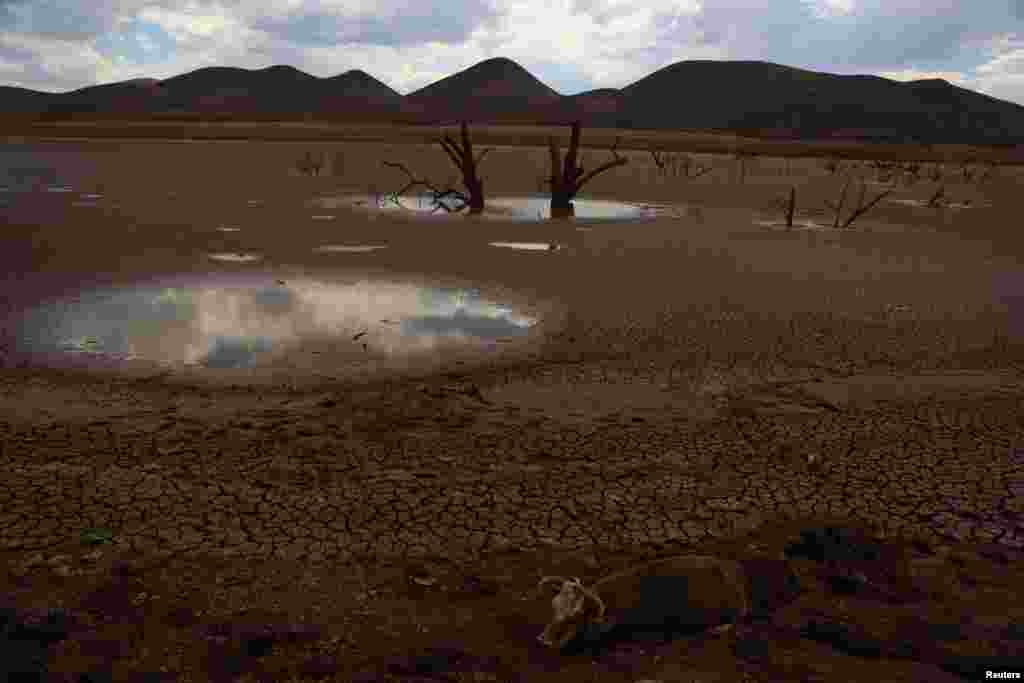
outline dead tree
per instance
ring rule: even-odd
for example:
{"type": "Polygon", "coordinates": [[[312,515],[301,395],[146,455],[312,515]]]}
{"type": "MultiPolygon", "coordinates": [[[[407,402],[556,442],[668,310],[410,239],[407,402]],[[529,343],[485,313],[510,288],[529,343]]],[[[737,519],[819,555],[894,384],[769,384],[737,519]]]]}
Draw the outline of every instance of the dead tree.
{"type": "Polygon", "coordinates": [[[796,195],[796,187],[791,185],[788,200],[780,200],[772,202],[772,206],[775,208],[782,208],[785,212],[785,220],[787,228],[792,228],[795,213],[796,195]]]}
{"type": "Polygon", "coordinates": [[[796,194],[796,187],[792,186],[790,189],[789,199],[787,204],[786,215],[786,224],[787,228],[793,228],[793,219],[795,210],[796,194]]]}
{"type": "Polygon", "coordinates": [[[736,150],[734,153],[734,160],[737,162],[738,180],[740,184],[744,183],[746,172],[746,164],[747,160],[759,157],[757,152],[746,150],[736,150]]]}
{"type": "Polygon", "coordinates": [[[442,190],[433,185],[429,180],[416,178],[410,170],[401,163],[384,161],[383,165],[399,169],[408,176],[409,182],[402,188],[388,195],[389,199],[398,204],[402,194],[416,186],[427,188],[431,194],[434,211],[442,209],[450,213],[461,211],[468,207],[470,214],[480,214],[485,207],[483,184],[477,173],[478,165],[490,148],[486,149],[474,158],[466,122],[461,123],[461,144],[456,143],[450,136],[446,135],[439,141],[442,147],[462,174],[464,185],[468,194],[463,193],[450,187],[442,190]],[[451,207],[445,200],[457,200],[462,205],[451,207]]]}
{"type": "Polygon", "coordinates": [[[587,173],[582,165],[577,164],[581,122],[575,121],[572,125],[569,147],[562,161],[557,139],[549,137],[549,149],[551,166],[550,187],[551,196],[550,211],[552,218],[566,218],[574,216],[573,198],[586,183],[599,174],[615,167],[627,164],[629,160],[616,154],[617,139],[611,150],[614,158],[587,173]]]}
{"type": "Polygon", "coordinates": [[[446,135],[439,141],[442,147],[448,155],[453,164],[459,169],[463,177],[463,184],[468,194],[468,205],[470,214],[477,214],[483,211],[485,204],[483,182],[477,172],[477,167],[490,148],[483,151],[475,159],[467,128],[467,124],[464,120],[461,124],[461,145],[457,144],[450,136],[446,135]]]}
{"type": "Polygon", "coordinates": [[[672,154],[657,150],[653,146],[648,150],[656,166],[655,173],[662,177],[669,176],[678,177],[681,171],[683,177],[687,179],[693,179],[712,171],[714,167],[699,165],[687,154],[672,154]]]}

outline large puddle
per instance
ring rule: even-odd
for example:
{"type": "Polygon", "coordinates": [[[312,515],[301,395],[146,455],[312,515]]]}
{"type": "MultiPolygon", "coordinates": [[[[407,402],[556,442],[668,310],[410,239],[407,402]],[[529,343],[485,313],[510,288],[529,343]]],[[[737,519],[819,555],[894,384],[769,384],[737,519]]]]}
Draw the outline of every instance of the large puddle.
{"type": "Polygon", "coordinates": [[[116,369],[132,362],[169,369],[254,369],[266,366],[333,374],[343,366],[382,360],[417,361],[450,351],[491,352],[525,338],[539,319],[483,297],[479,290],[424,286],[396,280],[372,279],[327,280],[259,273],[180,276],[127,287],[85,291],[74,297],[48,302],[26,310],[15,321],[14,354],[35,364],[116,369]]]}
{"type": "MultiPolygon", "coordinates": [[[[463,205],[458,200],[450,198],[442,199],[443,207],[426,194],[409,194],[397,199],[386,195],[369,195],[338,197],[323,197],[312,201],[311,206],[324,209],[349,208],[371,212],[382,212],[424,217],[466,216],[466,210],[455,211],[463,205]]],[[[627,221],[648,220],[665,216],[677,216],[678,212],[671,206],[663,205],[639,204],[600,199],[578,198],[574,200],[575,219],[591,221],[627,221]]],[[[543,195],[486,198],[485,211],[479,217],[503,220],[537,221],[550,219],[550,197],[543,195]]]]}

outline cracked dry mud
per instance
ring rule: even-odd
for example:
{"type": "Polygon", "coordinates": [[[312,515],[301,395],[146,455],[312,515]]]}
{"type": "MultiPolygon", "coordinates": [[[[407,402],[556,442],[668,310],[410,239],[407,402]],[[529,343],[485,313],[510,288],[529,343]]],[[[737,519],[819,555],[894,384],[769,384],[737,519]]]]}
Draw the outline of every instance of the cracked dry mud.
{"type": "Polygon", "coordinates": [[[23,609],[34,606],[66,609],[73,623],[67,639],[51,645],[52,671],[164,671],[183,680],[204,680],[224,667],[258,680],[287,680],[287,672],[335,671],[336,680],[391,674],[394,680],[429,679],[422,667],[471,672],[450,680],[554,680],[594,671],[675,681],[702,670],[724,678],[747,670],[752,680],[811,680],[841,666],[855,680],[955,680],[955,668],[987,666],[1021,656],[1021,487],[1019,384],[1007,376],[1002,392],[874,407],[790,410],[793,392],[771,408],[777,385],[747,392],[748,408],[700,421],[648,418],[593,421],[523,416],[501,403],[503,385],[480,389],[490,406],[451,381],[332,394],[298,406],[268,395],[260,409],[245,395],[218,397],[216,414],[190,419],[175,392],[127,386],[92,419],[36,424],[7,420],[4,427],[3,548],[9,574],[4,593],[23,609]],[[594,580],[639,559],[699,550],[739,558],[776,557],[810,521],[769,532],[778,518],[861,519],[905,552],[908,560],[876,568],[868,591],[841,588],[854,570],[799,557],[791,560],[806,592],[764,622],[740,626],[734,633],[618,648],[595,662],[538,651],[533,639],[549,618],[549,603],[531,590],[541,573],[575,574],[594,580]],[[113,530],[111,543],[85,546],[74,535],[87,527],[113,530]],[[860,648],[830,642],[838,628],[860,634],[860,648]],[[261,641],[244,629],[301,630],[261,641]],[[895,640],[917,648],[890,652],[877,649],[895,640]],[[447,658],[428,650],[442,642],[447,658]],[[392,661],[365,655],[391,651],[392,661]],[[244,652],[264,642],[259,657],[244,652]],[[249,404],[234,413],[232,398],[249,404]]]}
{"type": "MultiPolygon", "coordinates": [[[[985,670],[1022,671],[1024,609],[1024,447],[1022,347],[983,328],[987,317],[904,319],[884,309],[882,284],[871,303],[846,314],[832,309],[789,321],[782,315],[656,309],[739,281],[753,299],[769,286],[740,269],[716,280],[713,253],[660,256],[664,237],[653,229],[621,241],[617,255],[582,252],[570,282],[563,261],[534,261],[524,275],[515,256],[474,253],[467,265],[438,249],[437,268],[473,277],[499,272],[508,285],[548,287],[570,304],[566,327],[548,334],[535,357],[452,369],[419,377],[252,388],[191,386],[163,377],[93,377],[37,368],[4,366],[0,384],[0,632],[24,668],[49,671],[54,680],[421,681],[980,681],[985,670]],[[762,609],[730,630],[618,642],[593,655],[550,653],[535,640],[551,616],[550,596],[534,589],[542,575],[577,576],[587,585],[648,559],[697,553],[741,562],[762,609]],[[614,309],[634,314],[626,322],[586,302],[615,294],[605,282],[612,267],[637,276],[614,309]],[[828,545],[829,527],[861,530],[851,541],[828,545]],[[781,565],[797,576],[799,592],[783,594],[781,565]],[[691,274],[695,282],[665,293],[664,278],[691,274]]],[[[89,262],[81,266],[47,247],[47,267],[104,273],[98,234],[54,229],[11,216],[11,250],[41,263],[39,234],[89,262]]],[[[126,240],[125,225],[110,217],[90,227],[126,240]]],[[[809,287],[784,284],[764,298],[786,299],[809,287]]],[[[187,234],[182,248],[202,250],[201,236],[187,234]]],[[[950,288],[965,291],[972,281],[959,275],[950,288]]],[[[404,232],[381,219],[373,230],[404,232]]],[[[755,252],[731,251],[742,262],[755,252]]]]}

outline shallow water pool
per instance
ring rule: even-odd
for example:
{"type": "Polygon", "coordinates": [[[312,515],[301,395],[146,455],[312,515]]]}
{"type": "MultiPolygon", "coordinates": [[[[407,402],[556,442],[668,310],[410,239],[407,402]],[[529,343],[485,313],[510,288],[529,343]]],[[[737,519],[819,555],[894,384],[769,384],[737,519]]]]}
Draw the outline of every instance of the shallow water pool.
{"type": "Polygon", "coordinates": [[[124,287],[84,291],[73,297],[41,304],[25,311],[16,322],[15,351],[45,363],[106,366],[137,360],[173,367],[246,368],[298,351],[354,357],[395,357],[425,354],[452,347],[495,348],[494,342],[525,335],[538,320],[494,301],[485,300],[477,290],[421,286],[397,280],[369,279],[327,281],[310,278],[282,279],[270,273],[192,275],[124,287]]]}

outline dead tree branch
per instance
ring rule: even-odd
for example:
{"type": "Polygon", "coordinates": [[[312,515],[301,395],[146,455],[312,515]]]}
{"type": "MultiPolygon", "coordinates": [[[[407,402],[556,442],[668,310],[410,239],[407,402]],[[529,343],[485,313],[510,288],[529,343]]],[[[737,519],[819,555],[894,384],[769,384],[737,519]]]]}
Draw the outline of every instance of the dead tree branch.
{"type": "Polygon", "coordinates": [[[429,180],[416,178],[404,164],[397,162],[382,161],[383,165],[401,170],[409,178],[409,182],[399,190],[388,194],[387,198],[400,205],[400,198],[406,192],[415,187],[423,187],[429,190],[433,204],[433,212],[442,209],[449,213],[460,211],[468,205],[468,198],[462,193],[450,188],[442,190],[433,185],[429,180]],[[451,207],[442,199],[453,198],[461,202],[462,206],[451,207]]]}
{"type": "MultiPolygon", "coordinates": [[[[860,217],[874,206],[885,197],[892,193],[892,188],[887,189],[871,200],[867,204],[863,204],[866,192],[866,185],[862,179],[859,186],[859,196],[855,207],[850,215],[841,227],[844,229],[848,228],[860,217]]],[[[838,202],[826,202],[826,205],[835,210],[835,218],[832,227],[836,229],[840,228],[840,223],[841,213],[847,193],[852,182],[852,177],[848,177],[842,189],[838,202]]]]}
{"type": "Polygon", "coordinates": [[[931,208],[940,208],[944,203],[944,185],[940,185],[928,201],[927,206],[931,208]]]}

